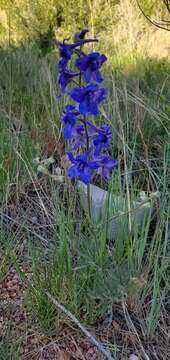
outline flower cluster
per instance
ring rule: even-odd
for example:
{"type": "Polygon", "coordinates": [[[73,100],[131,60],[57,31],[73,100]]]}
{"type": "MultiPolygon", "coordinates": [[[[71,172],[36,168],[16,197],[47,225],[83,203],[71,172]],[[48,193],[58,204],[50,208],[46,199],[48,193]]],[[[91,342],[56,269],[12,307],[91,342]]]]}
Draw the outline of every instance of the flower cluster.
{"type": "Polygon", "coordinates": [[[68,171],[68,176],[78,178],[88,185],[91,181],[92,177],[95,172],[108,179],[111,172],[117,165],[117,161],[113,159],[107,152],[111,145],[112,135],[110,126],[104,123],[101,127],[97,127],[91,120],[87,119],[87,116],[96,116],[100,114],[99,106],[101,102],[105,100],[107,95],[106,89],[100,86],[103,80],[100,71],[102,65],[107,60],[106,56],[96,51],[86,55],[82,50],[83,45],[87,43],[96,41],[96,39],[84,39],[84,36],[87,31],[81,31],[76,38],[75,43],[71,44],[66,43],[67,38],[61,43],[59,43],[59,60],[58,69],[59,75],[58,80],[62,93],[66,93],[70,98],[74,104],[67,105],[62,116],[63,134],[65,139],[69,141],[70,146],[70,150],[67,154],[69,159],[72,164],[68,171]],[[72,58],[74,61],[74,71],[68,67],[72,58]],[[69,83],[77,84],[68,91],[69,83]]]}

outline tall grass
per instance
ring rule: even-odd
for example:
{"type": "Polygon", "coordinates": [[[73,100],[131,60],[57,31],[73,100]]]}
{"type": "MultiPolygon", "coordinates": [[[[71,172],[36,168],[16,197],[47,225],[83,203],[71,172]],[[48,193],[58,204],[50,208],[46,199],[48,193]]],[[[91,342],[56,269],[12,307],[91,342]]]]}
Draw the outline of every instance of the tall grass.
{"type": "MultiPolygon", "coordinates": [[[[166,308],[169,291],[168,270],[170,263],[170,257],[168,252],[169,230],[169,206],[170,202],[169,183],[170,148],[169,143],[169,111],[167,73],[169,64],[152,60],[150,65],[149,60],[142,64],[145,72],[140,73],[141,65],[137,66],[126,75],[119,70],[116,75],[108,68],[107,81],[110,96],[102,111],[102,117],[113,126],[113,155],[119,159],[119,169],[114,173],[108,189],[113,198],[112,206],[118,218],[119,230],[114,241],[109,240],[107,236],[107,218],[95,226],[85,215],[80,207],[76,188],[71,186],[66,179],[63,189],[49,178],[45,178],[45,186],[48,190],[51,206],[47,206],[36,183],[37,179],[36,169],[32,160],[38,156],[43,158],[52,155],[55,150],[61,156],[62,140],[60,136],[60,117],[63,106],[56,97],[58,91],[55,84],[55,53],[42,59],[36,47],[29,46],[11,51],[1,50],[0,83],[0,101],[1,105],[0,116],[0,165],[1,215],[5,204],[8,204],[13,192],[14,204],[19,200],[20,191],[26,191],[25,185],[31,183],[37,194],[37,215],[41,207],[50,220],[50,233],[45,250],[35,232],[31,233],[25,224],[24,237],[28,254],[31,277],[28,281],[23,277],[28,286],[28,290],[25,300],[34,321],[44,333],[52,336],[65,320],[62,314],[58,313],[45,294],[46,289],[82,321],[90,325],[107,318],[111,324],[114,305],[122,301],[126,302],[128,308],[142,317],[142,310],[145,305],[145,316],[143,320],[147,338],[154,335],[161,312],[166,308]],[[133,201],[139,199],[141,190],[146,191],[155,210],[154,219],[151,213],[146,215],[139,230],[134,220],[134,212],[133,201]],[[115,196],[121,196],[123,205],[119,208],[114,201],[115,196]],[[159,199],[152,198],[152,193],[159,190],[159,199]],[[131,228],[127,232],[127,222],[131,228]]],[[[1,229],[1,237],[3,261],[1,267],[2,276],[11,262],[22,272],[19,263],[19,251],[22,241],[17,231],[17,242],[14,234],[8,234],[8,240],[1,229]]],[[[19,228],[23,229],[23,224],[19,221],[19,228]]]]}

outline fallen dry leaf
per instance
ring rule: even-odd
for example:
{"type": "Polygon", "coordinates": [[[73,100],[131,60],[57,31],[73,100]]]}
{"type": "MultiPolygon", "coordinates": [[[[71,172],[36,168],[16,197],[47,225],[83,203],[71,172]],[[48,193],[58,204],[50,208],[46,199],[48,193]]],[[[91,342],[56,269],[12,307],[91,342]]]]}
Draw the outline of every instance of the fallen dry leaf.
{"type": "Polygon", "coordinates": [[[67,352],[63,350],[59,350],[57,356],[58,356],[58,360],[70,360],[71,358],[70,354],[67,352]]]}
{"type": "Polygon", "coordinates": [[[63,155],[61,158],[61,166],[64,170],[66,172],[69,167],[71,163],[67,155],[63,155]]]}

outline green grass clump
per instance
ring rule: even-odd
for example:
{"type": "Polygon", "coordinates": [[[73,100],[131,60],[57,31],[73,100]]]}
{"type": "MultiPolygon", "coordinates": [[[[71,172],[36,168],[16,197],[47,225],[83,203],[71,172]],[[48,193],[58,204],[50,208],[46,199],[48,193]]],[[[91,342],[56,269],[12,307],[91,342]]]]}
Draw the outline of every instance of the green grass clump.
{"type": "MultiPolygon", "coordinates": [[[[119,169],[115,172],[109,185],[109,191],[113,197],[122,196],[122,201],[125,205],[123,212],[127,213],[126,221],[121,208],[117,209],[119,230],[114,241],[109,240],[107,236],[107,217],[96,226],[87,218],[80,207],[75,187],[70,188],[67,179],[62,189],[51,178],[45,178],[42,187],[38,187],[36,169],[33,161],[34,157],[46,158],[56,152],[59,158],[64,154],[59,121],[62,110],[62,105],[56,96],[58,92],[55,83],[55,52],[42,58],[36,46],[31,46],[10,50],[0,50],[1,63],[0,68],[0,189],[1,215],[9,202],[15,205],[20,201],[20,194],[26,192],[26,185],[31,185],[36,194],[34,210],[37,206],[37,218],[44,211],[44,219],[48,218],[50,230],[47,237],[32,229],[18,216],[18,226],[12,234],[1,229],[1,255],[3,260],[0,270],[2,279],[11,263],[22,273],[20,262],[21,248],[24,242],[27,252],[26,260],[29,265],[31,275],[29,279],[23,274],[23,282],[28,286],[25,301],[31,315],[33,324],[48,336],[54,335],[63,323],[68,321],[54,306],[46,296],[46,289],[61,303],[83,322],[90,324],[100,322],[109,317],[111,324],[115,304],[126,302],[128,309],[136,314],[141,319],[145,307],[145,315],[144,322],[146,337],[154,336],[160,316],[166,308],[169,291],[168,271],[170,263],[168,246],[169,236],[169,210],[170,198],[169,185],[170,151],[169,143],[170,137],[169,115],[170,113],[168,77],[169,64],[165,61],[158,62],[153,59],[142,60],[127,69],[118,66],[116,73],[112,69],[112,62],[108,65],[106,82],[109,90],[109,98],[102,111],[101,118],[112,125],[113,135],[113,156],[119,160],[119,169]],[[139,230],[133,220],[133,202],[137,200],[144,189],[147,196],[159,191],[159,197],[150,200],[155,209],[154,216],[146,215],[139,230]],[[127,232],[127,221],[131,227],[127,232]],[[45,202],[45,195],[50,205],[45,202]]],[[[6,342],[2,347],[2,354],[6,349],[6,342]]],[[[1,228],[5,228],[1,219],[1,228]]]]}

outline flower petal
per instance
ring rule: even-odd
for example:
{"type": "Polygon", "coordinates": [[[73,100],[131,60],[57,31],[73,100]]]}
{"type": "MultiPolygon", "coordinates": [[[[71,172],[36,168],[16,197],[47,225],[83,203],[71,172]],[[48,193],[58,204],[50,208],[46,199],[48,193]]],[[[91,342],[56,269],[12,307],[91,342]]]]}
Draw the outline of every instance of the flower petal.
{"type": "Polygon", "coordinates": [[[98,115],[99,113],[99,111],[96,103],[94,103],[91,99],[86,97],[83,102],[80,103],[79,108],[80,113],[85,114],[98,115]]]}
{"type": "Polygon", "coordinates": [[[96,170],[99,166],[99,165],[96,161],[90,161],[88,164],[89,167],[94,170],[95,168],[96,170]]]}
{"type": "Polygon", "coordinates": [[[76,165],[71,166],[68,170],[68,176],[71,177],[75,177],[79,176],[79,173],[77,168],[76,165]]]}
{"type": "Polygon", "coordinates": [[[72,152],[67,152],[67,155],[69,159],[71,162],[75,162],[74,156],[73,156],[72,152]]]}
{"type": "Polygon", "coordinates": [[[86,169],[84,172],[79,173],[80,180],[86,184],[86,185],[90,183],[91,179],[91,172],[86,169]]]}
{"type": "Polygon", "coordinates": [[[75,110],[75,106],[71,105],[66,105],[66,109],[65,107],[66,111],[67,112],[74,110],[75,110]]]}
{"type": "Polygon", "coordinates": [[[93,78],[95,81],[99,83],[103,81],[103,79],[100,73],[101,72],[97,70],[97,72],[96,70],[93,74],[93,78]]]}
{"type": "Polygon", "coordinates": [[[69,124],[66,124],[63,131],[64,137],[67,141],[68,140],[71,139],[72,135],[72,131],[73,127],[72,125],[68,123],[69,124]]]}
{"type": "Polygon", "coordinates": [[[118,166],[118,161],[116,160],[111,159],[109,160],[108,160],[106,164],[107,168],[112,169],[118,166]]]}
{"type": "Polygon", "coordinates": [[[87,155],[88,157],[87,153],[83,153],[85,154],[80,154],[76,156],[76,161],[80,161],[85,162],[87,161],[87,155]]]}
{"type": "Polygon", "coordinates": [[[84,73],[84,78],[86,82],[90,82],[92,76],[92,72],[91,69],[88,68],[84,73]]]}
{"type": "Polygon", "coordinates": [[[110,170],[109,169],[104,167],[100,167],[97,171],[97,173],[101,175],[102,177],[109,178],[110,176],[110,170]]]}
{"type": "Polygon", "coordinates": [[[70,95],[73,100],[77,102],[79,102],[83,101],[85,93],[84,89],[83,88],[79,88],[78,87],[74,88],[71,92],[70,90],[70,95]]]}

